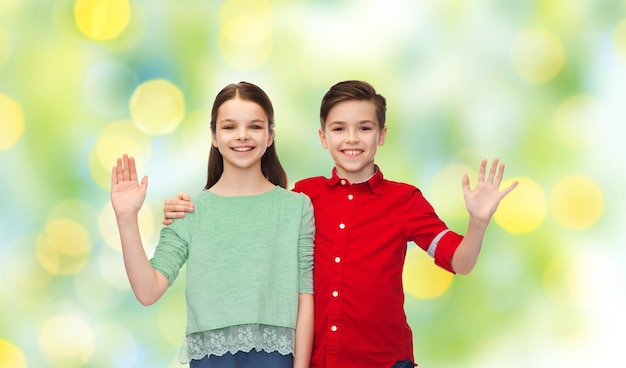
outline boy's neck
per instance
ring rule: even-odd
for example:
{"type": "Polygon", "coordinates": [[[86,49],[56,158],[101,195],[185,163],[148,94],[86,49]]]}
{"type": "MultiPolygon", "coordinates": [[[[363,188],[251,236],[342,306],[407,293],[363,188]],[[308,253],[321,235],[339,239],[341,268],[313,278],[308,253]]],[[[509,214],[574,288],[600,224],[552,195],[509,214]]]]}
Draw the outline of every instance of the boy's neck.
{"type": "Polygon", "coordinates": [[[339,178],[348,180],[348,182],[352,184],[356,184],[363,183],[368,181],[375,175],[377,170],[376,166],[373,166],[371,171],[367,170],[369,171],[366,173],[360,173],[363,175],[355,176],[349,175],[349,173],[343,173],[335,167],[335,170],[339,178]]]}

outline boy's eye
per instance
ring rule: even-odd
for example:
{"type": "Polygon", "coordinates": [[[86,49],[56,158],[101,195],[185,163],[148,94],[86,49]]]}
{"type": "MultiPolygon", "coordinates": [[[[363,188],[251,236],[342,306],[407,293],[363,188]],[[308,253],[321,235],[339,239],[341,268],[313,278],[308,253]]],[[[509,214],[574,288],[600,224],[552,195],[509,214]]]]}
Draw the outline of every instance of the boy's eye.
{"type": "Polygon", "coordinates": [[[369,126],[363,126],[362,125],[361,130],[366,130],[364,131],[371,130],[373,129],[369,126]]]}
{"type": "Polygon", "coordinates": [[[334,127],[330,130],[335,131],[342,131],[343,129],[343,127],[334,127]]]}

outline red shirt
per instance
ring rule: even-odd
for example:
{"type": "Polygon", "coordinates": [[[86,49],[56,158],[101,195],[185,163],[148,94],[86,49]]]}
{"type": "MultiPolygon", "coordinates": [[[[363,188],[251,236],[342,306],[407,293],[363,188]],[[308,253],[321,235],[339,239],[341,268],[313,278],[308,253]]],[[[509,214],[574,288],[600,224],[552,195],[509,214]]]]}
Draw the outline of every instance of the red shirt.
{"type": "Polygon", "coordinates": [[[314,262],[315,312],[315,336],[311,367],[330,368],[372,368],[391,367],[395,362],[409,359],[413,361],[413,348],[412,333],[405,316],[402,274],[408,241],[412,241],[433,256],[436,264],[452,273],[451,257],[463,237],[449,230],[417,188],[408,184],[385,180],[377,166],[375,175],[364,183],[352,184],[338,176],[334,169],[331,178],[315,177],[296,182],[294,191],[306,193],[313,202],[316,227],[314,262]]]}

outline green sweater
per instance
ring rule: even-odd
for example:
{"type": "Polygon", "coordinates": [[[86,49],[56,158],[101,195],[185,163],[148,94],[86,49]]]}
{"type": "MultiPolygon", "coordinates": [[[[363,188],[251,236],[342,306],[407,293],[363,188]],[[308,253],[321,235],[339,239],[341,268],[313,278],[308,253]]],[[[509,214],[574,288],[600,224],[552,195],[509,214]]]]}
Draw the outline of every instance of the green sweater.
{"type": "Polygon", "coordinates": [[[259,324],[282,327],[295,328],[299,293],[313,294],[313,242],[315,229],[311,201],[306,195],[289,191],[279,186],[261,195],[226,197],[203,191],[193,199],[195,210],[161,230],[160,239],[151,262],[153,267],[167,277],[171,285],[176,278],[181,267],[187,262],[186,280],[187,334],[246,324],[259,324]]]}

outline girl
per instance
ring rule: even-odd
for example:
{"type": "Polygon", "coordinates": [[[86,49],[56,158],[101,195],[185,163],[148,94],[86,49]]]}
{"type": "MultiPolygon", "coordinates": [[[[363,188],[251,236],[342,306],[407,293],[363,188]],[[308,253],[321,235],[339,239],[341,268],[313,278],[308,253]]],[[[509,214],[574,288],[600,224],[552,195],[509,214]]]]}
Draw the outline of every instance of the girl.
{"type": "Polygon", "coordinates": [[[307,196],[286,190],[287,178],[276,153],[274,142],[274,117],[272,104],[263,90],[253,84],[242,82],[226,86],[216,95],[211,114],[212,145],[209,159],[207,185],[194,199],[195,211],[161,230],[161,236],[152,259],[148,259],[143,248],[138,227],[137,215],[145,199],[148,181],[146,177],[138,181],[134,159],[124,154],[112,171],[111,199],[119,228],[126,270],[134,294],[143,305],[154,304],[175,280],[181,267],[187,262],[186,281],[187,330],[180,357],[181,364],[189,362],[191,368],[221,367],[308,367],[313,342],[313,285],[312,278],[314,225],[312,204],[307,196]]]}

